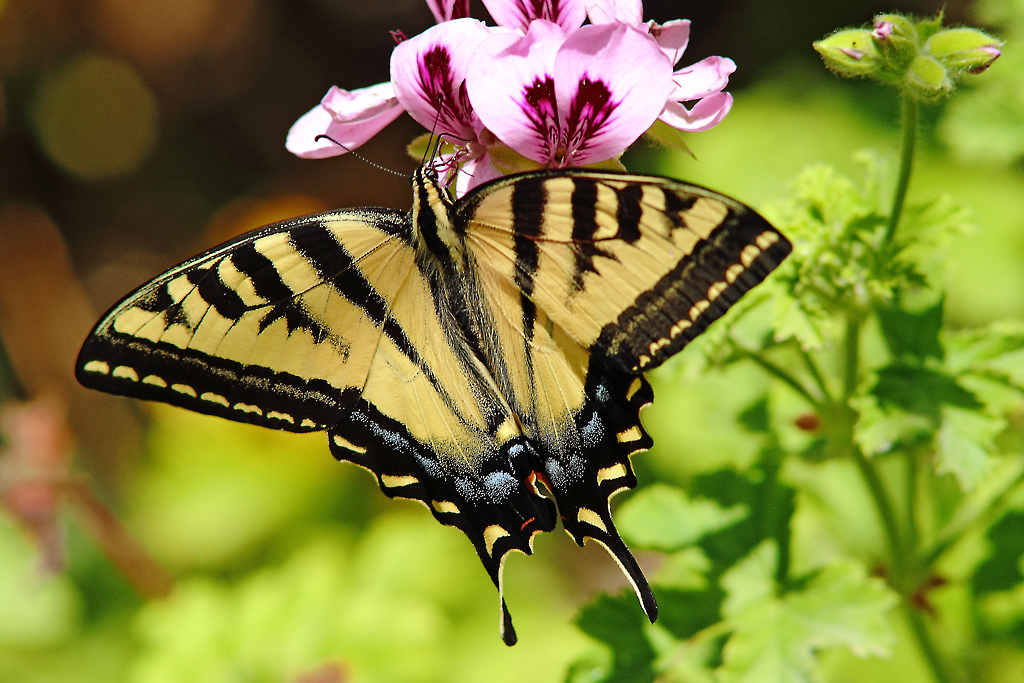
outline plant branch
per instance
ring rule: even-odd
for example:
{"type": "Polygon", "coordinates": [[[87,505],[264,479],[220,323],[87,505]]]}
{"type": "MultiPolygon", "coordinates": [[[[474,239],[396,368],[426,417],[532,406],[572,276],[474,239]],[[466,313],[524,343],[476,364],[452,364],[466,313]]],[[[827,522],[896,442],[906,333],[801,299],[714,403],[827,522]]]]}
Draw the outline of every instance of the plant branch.
{"type": "Polygon", "coordinates": [[[898,182],[888,223],[882,244],[882,250],[883,254],[888,251],[898,226],[908,189],[912,170],[918,119],[918,105],[911,95],[904,94],[902,98],[902,143],[900,167],[898,182]]]}
{"type": "Polygon", "coordinates": [[[936,683],[953,683],[955,679],[949,671],[925,622],[923,613],[908,602],[904,600],[904,611],[912,631],[931,670],[936,683]]]}
{"type": "Polygon", "coordinates": [[[821,409],[821,401],[817,398],[804,386],[798,380],[785,370],[779,366],[765,358],[761,354],[742,348],[738,349],[740,355],[753,361],[759,365],[771,375],[782,381],[793,389],[802,396],[813,406],[817,409],[821,409]]]}

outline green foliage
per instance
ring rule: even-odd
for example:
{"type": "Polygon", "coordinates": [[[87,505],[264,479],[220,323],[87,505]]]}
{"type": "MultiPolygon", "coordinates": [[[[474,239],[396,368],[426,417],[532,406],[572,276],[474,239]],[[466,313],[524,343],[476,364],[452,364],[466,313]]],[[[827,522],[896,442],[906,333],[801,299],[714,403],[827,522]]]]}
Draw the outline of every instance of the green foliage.
{"type": "MultiPolygon", "coordinates": [[[[917,118],[914,108],[904,111],[904,155],[894,199],[884,190],[890,175],[878,154],[858,153],[864,179],[857,181],[824,163],[807,167],[791,182],[788,195],[764,208],[764,214],[795,244],[790,260],[691,349],[686,391],[698,391],[705,377],[747,363],[773,380],[734,416],[735,427],[760,437],[760,455],[752,464],[695,473],[673,488],[662,484],[637,493],[617,514],[625,538],[633,545],[667,554],[653,582],[660,606],[658,625],[645,625],[628,594],[598,600],[580,612],[583,629],[611,649],[604,663],[591,668],[591,680],[742,681],[832,681],[837,669],[822,664],[825,653],[844,651],[857,660],[916,649],[930,676],[940,683],[976,678],[980,661],[967,654],[994,642],[1024,648],[1024,519],[1024,445],[1018,420],[1024,405],[1024,325],[1010,320],[975,329],[952,329],[946,320],[949,244],[974,231],[974,215],[964,204],[945,194],[905,201],[917,118]],[[974,618],[980,629],[952,646],[942,621],[974,618]],[[978,601],[954,609],[948,595],[971,590],[978,601]],[[841,473],[860,475],[854,483],[835,477],[841,473]],[[601,618],[610,629],[615,637],[595,626],[601,618]],[[612,617],[629,613],[629,625],[612,617]]],[[[861,45],[832,55],[849,67],[875,59],[902,64],[908,78],[922,78],[919,50],[925,45],[946,79],[966,52],[992,44],[982,32],[942,28],[940,19],[918,22],[891,14],[886,45],[861,45]],[[902,43],[914,48],[900,57],[902,43]]],[[[832,42],[864,41],[860,32],[834,35],[832,42]]]]}

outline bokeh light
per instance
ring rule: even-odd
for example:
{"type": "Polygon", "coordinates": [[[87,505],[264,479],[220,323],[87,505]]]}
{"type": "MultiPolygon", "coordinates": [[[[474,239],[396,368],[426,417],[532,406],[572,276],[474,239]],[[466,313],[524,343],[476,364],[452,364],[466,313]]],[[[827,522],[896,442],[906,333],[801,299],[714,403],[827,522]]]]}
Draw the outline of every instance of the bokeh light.
{"type": "Polygon", "coordinates": [[[63,169],[83,179],[98,180],[130,174],[144,162],[156,142],[158,127],[158,104],[150,89],[130,64],[108,57],[92,54],[83,54],[73,59],[69,64],[44,76],[39,88],[32,114],[33,124],[41,146],[52,161],[63,169]]]}

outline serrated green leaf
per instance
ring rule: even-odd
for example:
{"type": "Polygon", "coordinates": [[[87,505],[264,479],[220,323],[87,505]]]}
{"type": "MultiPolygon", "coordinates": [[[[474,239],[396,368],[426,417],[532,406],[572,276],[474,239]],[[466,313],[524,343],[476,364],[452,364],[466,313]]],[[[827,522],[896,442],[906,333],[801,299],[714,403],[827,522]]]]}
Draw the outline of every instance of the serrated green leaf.
{"type": "Polygon", "coordinates": [[[995,418],[980,412],[945,406],[942,412],[942,424],[936,437],[938,451],[936,465],[936,471],[940,474],[951,473],[956,477],[963,491],[971,491],[981,483],[992,467],[994,437],[1006,427],[1006,421],[1001,418],[995,418]]]}
{"type": "Polygon", "coordinates": [[[699,544],[713,564],[711,575],[717,576],[746,556],[765,539],[775,539],[780,545],[788,547],[791,519],[795,509],[795,490],[779,482],[777,469],[773,469],[770,463],[762,462],[763,469],[751,472],[746,476],[731,470],[721,470],[695,478],[692,488],[693,494],[717,500],[720,505],[730,508],[739,505],[759,512],[716,532],[708,534],[700,540],[699,544]],[[755,483],[751,478],[759,475],[761,479],[755,483]]]}
{"type": "Polygon", "coordinates": [[[765,396],[740,413],[737,417],[738,423],[745,429],[750,432],[763,434],[768,433],[771,427],[767,396],[765,396]]]}
{"type": "Polygon", "coordinates": [[[870,391],[884,409],[894,407],[907,412],[923,416],[938,424],[942,407],[947,405],[974,410],[984,407],[979,400],[969,391],[958,384],[955,378],[940,371],[896,364],[885,366],[877,371],[877,381],[870,391]]]}
{"type": "Polygon", "coordinates": [[[616,525],[624,539],[637,546],[664,550],[675,550],[694,543],[704,536],[732,525],[746,517],[748,513],[747,506],[740,504],[725,508],[712,500],[691,499],[680,489],[663,484],[656,484],[639,491],[621,506],[616,515],[616,525]]]}
{"type": "Polygon", "coordinates": [[[816,664],[815,651],[831,647],[846,647],[859,657],[888,655],[895,638],[887,613],[897,602],[897,598],[880,580],[868,577],[863,566],[852,561],[840,561],[826,567],[810,580],[804,589],[776,596],[771,578],[777,553],[773,543],[767,541],[722,578],[728,596],[722,608],[733,633],[723,651],[724,664],[718,671],[722,683],[748,683],[777,682],[808,683],[816,664]]]}
{"type": "Polygon", "coordinates": [[[854,440],[864,453],[870,456],[884,454],[903,444],[930,439],[935,425],[927,418],[920,415],[905,412],[896,408],[883,409],[873,395],[866,395],[852,398],[850,404],[858,412],[858,419],[854,426],[854,440]]]}
{"type": "Polygon", "coordinates": [[[898,302],[876,305],[875,310],[882,332],[891,353],[898,360],[921,363],[927,358],[944,359],[944,350],[940,341],[940,335],[943,319],[944,299],[940,299],[936,304],[919,311],[908,311],[901,307],[898,302]]]}
{"type": "Polygon", "coordinates": [[[778,544],[770,539],[762,542],[748,555],[723,574],[719,582],[725,592],[725,598],[722,604],[722,613],[727,618],[734,618],[752,605],[770,599],[775,595],[776,587],[774,576],[778,563],[778,544]]]}
{"type": "Polygon", "coordinates": [[[602,680],[617,683],[652,683],[655,678],[654,663],[656,654],[645,634],[644,630],[648,622],[642,611],[637,604],[634,593],[624,591],[617,596],[599,595],[595,600],[581,608],[575,620],[576,625],[586,634],[608,646],[612,654],[611,668],[602,680]]]}

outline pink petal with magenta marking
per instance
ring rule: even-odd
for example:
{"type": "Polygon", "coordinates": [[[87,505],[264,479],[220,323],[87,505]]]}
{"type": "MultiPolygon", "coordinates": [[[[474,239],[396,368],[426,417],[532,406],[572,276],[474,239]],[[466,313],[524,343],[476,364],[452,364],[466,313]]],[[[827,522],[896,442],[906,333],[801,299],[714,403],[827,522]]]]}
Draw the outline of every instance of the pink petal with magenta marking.
{"type": "Polygon", "coordinates": [[[565,35],[559,25],[543,20],[531,22],[526,36],[512,33],[493,36],[481,45],[474,55],[467,77],[468,91],[474,110],[486,127],[499,139],[520,154],[535,161],[546,164],[553,158],[558,130],[558,115],[554,83],[554,61],[565,35]]]}
{"type": "Polygon", "coordinates": [[[654,40],[643,31],[618,23],[585,26],[568,37],[555,58],[555,89],[564,148],[560,165],[578,166],[607,160],[621,153],[652,125],[659,115],[672,88],[671,65],[654,40]]]}
{"type": "Polygon", "coordinates": [[[426,0],[429,7],[438,24],[455,19],[469,17],[469,0],[426,0]]]}
{"type": "Polygon", "coordinates": [[[493,32],[501,29],[489,29],[481,22],[475,19],[463,18],[440,24],[398,45],[393,51],[391,61],[391,75],[397,98],[414,119],[430,131],[449,133],[469,141],[474,137],[473,114],[465,87],[466,72],[474,51],[493,32]]]}
{"type": "Polygon", "coordinates": [[[550,21],[557,24],[566,32],[574,31],[580,27],[586,17],[586,8],[583,0],[483,0],[484,5],[499,26],[517,30],[524,33],[528,32],[531,23],[536,20],[550,21]]]}

